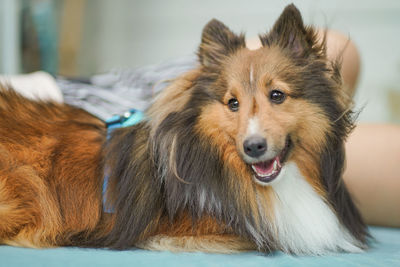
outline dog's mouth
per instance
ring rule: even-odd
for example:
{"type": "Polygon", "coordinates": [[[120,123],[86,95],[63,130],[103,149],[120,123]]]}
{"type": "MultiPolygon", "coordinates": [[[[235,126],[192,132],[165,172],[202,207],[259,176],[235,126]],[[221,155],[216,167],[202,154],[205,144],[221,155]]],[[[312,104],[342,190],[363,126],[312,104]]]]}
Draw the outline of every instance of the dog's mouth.
{"type": "Polygon", "coordinates": [[[253,170],[255,179],[262,184],[266,184],[271,182],[277,178],[281,172],[282,167],[286,160],[292,145],[290,138],[288,137],[286,140],[285,146],[279,155],[267,161],[259,162],[251,164],[252,170],[253,170]]]}

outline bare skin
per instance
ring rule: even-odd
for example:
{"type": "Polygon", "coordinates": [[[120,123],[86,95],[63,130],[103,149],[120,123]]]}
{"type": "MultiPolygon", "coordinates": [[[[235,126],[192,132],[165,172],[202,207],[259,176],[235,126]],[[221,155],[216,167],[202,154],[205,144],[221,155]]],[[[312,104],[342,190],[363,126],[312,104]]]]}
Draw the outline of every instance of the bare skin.
{"type": "Polygon", "coordinates": [[[347,161],[347,167],[344,176],[345,182],[354,197],[363,217],[368,224],[396,227],[400,227],[400,127],[397,125],[381,124],[359,124],[350,136],[346,145],[347,161]]]}
{"type": "MultiPolygon", "coordinates": [[[[378,124],[359,124],[351,134],[346,144],[346,148],[347,158],[346,163],[347,167],[344,174],[344,180],[353,196],[358,207],[366,223],[373,225],[396,227],[400,227],[400,125],[378,124]]],[[[353,97],[355,92],[360,68],[360,57],[356,46],[347,36],[335,31],[327,30],[327,55],[329,59],[335,60],[341,55],[342,61],[342,67],[341,72],[343,79],[345,88],[348,92],[349,96],[353,97]]],[[[249,49],[255,49],[260,48],[261,44],[258,38],[248,40],[247,45],[249,49]]],[[[320,30],[318,34],[322,37],[325,31],[320,30]]]]}

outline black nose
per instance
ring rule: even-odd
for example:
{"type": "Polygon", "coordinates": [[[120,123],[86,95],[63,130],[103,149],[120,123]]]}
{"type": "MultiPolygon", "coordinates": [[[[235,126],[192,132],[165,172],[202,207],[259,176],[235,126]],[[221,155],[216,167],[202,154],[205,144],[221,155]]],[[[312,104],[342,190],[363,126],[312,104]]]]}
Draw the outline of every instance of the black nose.
{"type": "Polygon", "coordinates": [[[251,136],[245,140],[243,144],[244,150],[244,151],[247,155],[251,157],[256,158],[264,154],[267,149],[267,144],[266,139],[260,136],[251,136]]]}

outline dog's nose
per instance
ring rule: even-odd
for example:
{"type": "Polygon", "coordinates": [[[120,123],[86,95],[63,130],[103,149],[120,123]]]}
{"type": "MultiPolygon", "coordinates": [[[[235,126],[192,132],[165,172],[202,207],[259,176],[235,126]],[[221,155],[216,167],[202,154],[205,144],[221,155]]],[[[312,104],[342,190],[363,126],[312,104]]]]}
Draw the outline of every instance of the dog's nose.
{"type": "Polygon", "coordinates": [[[251,136],[246,139],[243,144],[244,150],[244,151],[247,155],[251,157],[256,158],[264,154],[267,149],[267,144],[266,139],[260,136],[256,135],[257,136],[251,136]]]}

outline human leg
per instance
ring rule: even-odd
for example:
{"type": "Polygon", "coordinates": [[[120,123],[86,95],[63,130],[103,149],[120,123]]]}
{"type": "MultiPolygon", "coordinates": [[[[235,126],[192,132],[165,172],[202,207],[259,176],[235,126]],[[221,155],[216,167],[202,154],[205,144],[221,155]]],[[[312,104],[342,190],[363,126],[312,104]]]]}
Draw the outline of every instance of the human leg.
{"type": "Polygon", "coordinates": [[[363,217],[368,224],[388,226],[396,227],[400,227],[400,126],[387,124],[359,124],[349,138],[346,144],[347,161],[347,167],[344,174],[344,180],[355,200],[356,204],[359,208],[363,217]]]}

